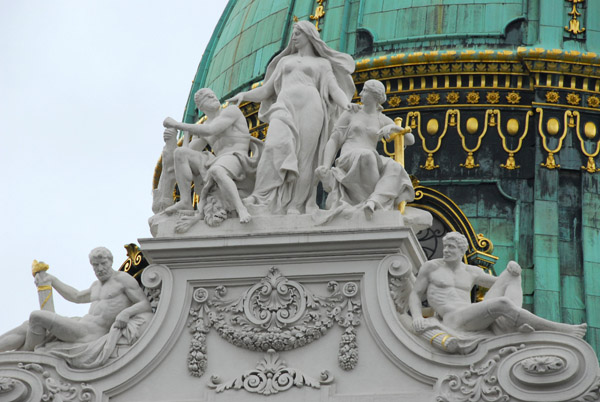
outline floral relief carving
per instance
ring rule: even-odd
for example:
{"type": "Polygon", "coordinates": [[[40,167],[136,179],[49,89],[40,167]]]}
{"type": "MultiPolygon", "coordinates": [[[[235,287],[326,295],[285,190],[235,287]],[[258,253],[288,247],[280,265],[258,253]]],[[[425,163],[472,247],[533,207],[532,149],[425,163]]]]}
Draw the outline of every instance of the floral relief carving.
{"type": "Polygon", "coordinates": [[[494,104],[498,103],[500,99],[500,97],[499,92],[495,91],[491,91],[486,94],[486,99],[487,103],[494,104]]]}
{"type": "Polygon", "coordinates": [[[328,283],[329,296],[317,296],[298,282],[289,280],[274,266],[261,281],[247,289],[241,296],[226,300],[228,290],[223,286],[217,286],[211,295],[208,290],[201,288],[195,290],[188,325],[192,334],[192,340],[188,357],[188,369],[191,374],[198,377],[204,374],[207,362],[206,349],[206,336],[212,327],[224,339],[233,345],[254,351],[267,351],[271,349],[277,352],[295,349],[311,343],[320,338],[336,323],[344,329],[338,352],[339,366],[346,370],[352,369],[357,365],[358,355],[355,327],[359,326],[362,312],[358,294],[358,284],[349,281],[342,286],[337,282],[332,281],[328,283]]]}
{"type": "Polygon", "coordinates": [[[596,108],[600,106],[600,98],[597,96],[590,96],[587,100],[588,106],[594,108],[596,108]]]}
{"type": "Polygon", "coordinates": [[[510,92],[506,97],[508,103],[512,104],[516,104],[520,102],[521,98],[521,97],[518,93],[513,91],[514,92],[510,92]]]}
{"type": "Polygon", "coordinates": [[[44,388],[42,397],[42,401],[55,401],[57,402],[72,401],[88,402],[96,399],[96,394],[95,390],[84,383],[74,386],[72,384],[56,378],[52,377],[51,373],[46,370],[39,364],[27,364],[19,363],[18,366],[21,369],[30,371],[41,375],[43,379],[43,384],[44,388]]]}
{"type": "Polygon", "coordinates": [[[499,363],[508,356],[520,350],[525,348],[525,344],[517,347],[513,346],[500,349],[498,353],[481,365],[472,364],[469,369],[464,372],[460,375],[448,375],[441,381],[440,393],[436,398],[436,402],[469,401],[486,401],[490,402],[503,401],[509,401],[510,397],[506,393],[499,385],[497,374],[499,363]]]}
{"type": "Polygon", "coordinates": [[[388,99],[388,104],[392,107],[397,107],[401,102],[401,98],[397,96],[394,96],[388,99]]]}
{"type": "Polygon", "coordinates": [[[436,93],[431,93],[427,95],[426,99],[428,104],[433,104],[431,105],[438,104],[440,99],[440,95],[436,93]]]}
{"type": "Polygon", "coordinates": [[[454,91],[447,94],[446,99],[447,102],[453,104],[458,102],[459,100],[459,93],[454,91]]]}
{"type": "Polygon", "coordinates": [[[467,102],[473,104],[478,103],[480,99],[480,96],[478,92],[474,91],[467,93],[467,102]]]}
{"type": "Polygon", "coordinates": [[[414,106],[419,105],[420,101],[420,95],[416,94],[412,94],[407,97],[407,103],[412,106],[414,106]]]}
{"type": "Polygon", "coordinates": [[[319,380],[306,375],[299,370],[287,367],[286,361],[281,360],[278,353],[271,349],[269,349],[263,359],[257,363],[256,369],[248,371],[234,379],[222,384],[219,376],[211,376],[209,387],[215,389],[217,393],[230,389],[238,390],[243,389],[249,392],[265,395],[270,395],[285,391],[294,386],[299,387],[308,386],[317,389],[323,384],[329,384],[333,382],[333,378],[327,370],[323,371],[319,380]]]}
{"type": "Polygon", "coordinates": [[[554,372],[559,371],[565,368],[566,364],[564,360],[557,356],[535,356],[526,359],[520,362],[521,365],[526,372],[533,374],[541,374],[550,373],[554,372]]]}
{"type": "Polygon", "coordinates": [[[14,379],[6,377],[0,377],[0,394],[3,393],[11,391],[15,388],[16,382],[14,379]]]}
{"type": "Polygon", "coordinates": [[[545,93],[546,100],[547,102],[552,103],[556,103],[558,102],[560,97],[558,92],[556,91],[549,91],[545,93]]]}
{"type": "Polygon", "coordinates": [[[579,105],[581,98],[578,94],[574,93],[568,93],[566,97],[567,102],[572,105],[579,105]]]}

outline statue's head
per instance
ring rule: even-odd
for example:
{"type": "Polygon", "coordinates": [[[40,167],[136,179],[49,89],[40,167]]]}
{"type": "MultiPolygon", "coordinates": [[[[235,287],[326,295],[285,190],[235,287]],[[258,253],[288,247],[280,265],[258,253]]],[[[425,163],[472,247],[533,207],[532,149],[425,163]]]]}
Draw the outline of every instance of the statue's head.
{"type": "Polygon", "coordinates": [[[221,105],[218,98],[213,91],[209,88],[201,88],[196,92],[194,96],[194,100],[196,105],[201,111],[206,112],[208,108],[208,110],[218,110],[221,105]]]}
{"type": "Polygon", "coordinates": [[[378,104],[382,104],[387,100],[386,94],[386,90],[384,84],[377,80],[372,79],[365,82],[362,89],[361,94],[362,97],[363,93],[368,93],[372,95],[378,104]]]}
{"type": "Polygon", "coordinates": [[[468,249],[468,242],[465,236],[460,233],[456,232],[448,232],[443,238],[443,255],[445,260],[451,260],[462,259],[465,253],[468,249]]]}
{"type": "Polygon", "coordinates": [[[89,254],[89,259],[92,266],[95,274],[98,279],[102,282],[106,280],[112,275],[113,271],[112,269],[113,257],[112,253],[107,248],[103,247],[97,247],[92,250],[89,254]]]}
{"type": "Polygon", "coordinates": [[[320,37],[318,32],[316,28],[313,24],[308,21],[299,21],[294,24],[292,34],[290,41],[295,49],[301,48],[316,41],[320,41],[320,37]]]}

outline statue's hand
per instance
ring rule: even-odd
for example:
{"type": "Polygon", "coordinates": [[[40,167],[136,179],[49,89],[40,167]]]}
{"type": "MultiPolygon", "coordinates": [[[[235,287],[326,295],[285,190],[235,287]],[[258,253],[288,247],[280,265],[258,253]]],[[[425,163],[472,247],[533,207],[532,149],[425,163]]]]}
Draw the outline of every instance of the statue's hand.
{"type": "Polygon", "coordinates": [[[348,103],[344,109],[353,113],[355,113],[359,111],[361,107],[359,104],[352,103],[348,103]]]}
{"type": "Polygon", "coordinates": [[[325,178],[329,170],[326,166],[322,165],[322,166],[317,167],[315,171],[316,176],[320,178],[321,179],[325,178]]]}
{"type": "Polygon", "coordinates": [[[511,261],[507,264],[507,268],[506,268],[509,273],[514,276],[518,276],[521,275],[522,268],[521,268],[519,264],[514,261],[511,261]]]}
{"type": "Polygon", "coordinates": [[[241,92],[226,101],[232,104],[237,105],[242,104],[240,103],[244,101],[244,97],[246,93],[247,92],[241,92]]]}
{"type": "Polygon", "coordinates": [[[34,282],[36,286],[48,285],[52,286],[52,282],[54,278],[55,277],[51,275],[44,271],[41,271],[36,274],[34,278],[34,282]]]}
{"type": "Polygon", "coordinates": [[[113,327],[121,329],[126,327],[127,324],[130,318],[130,314],[125,311],[121,311],[117,316],[113,325],[113,327]]]}
{"type": "Polygon", "coordinates": [[[415,332],[420,334],[421,333],[425,331],[432,326],[428,321],[426,318],[420,317],[416,317],[418,318],[413,318],[413,328],[415,332]]]}
{"type": "Polygon", "coordinates": [[[167,117],[163,122],[163,126],[167,128],[176,128],[177,121],[174,119],[170,117],[167,117]]]}

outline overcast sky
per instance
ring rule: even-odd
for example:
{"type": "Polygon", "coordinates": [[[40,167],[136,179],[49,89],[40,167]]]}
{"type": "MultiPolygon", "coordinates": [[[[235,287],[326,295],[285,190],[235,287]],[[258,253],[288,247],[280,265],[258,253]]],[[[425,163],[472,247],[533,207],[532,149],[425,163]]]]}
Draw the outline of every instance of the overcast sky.
{"type": "MultiPolygon", "coordinates": [[[[150,236],[147,220],[151,215],[151,188],[153,172],[162,148],[162,121],[167,116],[181,119],[196,70],[211,34],[226,4],[226,0],[209,1],[205,0],[85,0],[0,0],[0,120],[3,143],[0,147],[0,170],[2,179],[0,241],[2,279],[0,283],[0,334],[23,322],[32,310],[39,308],[37,293],[31,273],[32,259],[43,260],[50,265],[50,273],[78,289],[88,288],[95,279],[88,258],[89,251],[96,246],[107,246],[115,256],[115,270],[127,258],[123,245],[150,236]]],[[[73,305],[54,293],[55,310],[66,317],[86,314],[89,305],[73,305]]]]}

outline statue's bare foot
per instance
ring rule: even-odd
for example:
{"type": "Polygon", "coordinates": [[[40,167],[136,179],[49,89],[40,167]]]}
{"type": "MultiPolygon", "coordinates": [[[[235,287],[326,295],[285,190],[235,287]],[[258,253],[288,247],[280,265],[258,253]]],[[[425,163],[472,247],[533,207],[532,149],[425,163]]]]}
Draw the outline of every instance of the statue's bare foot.
{"type": "Polygon", "coordinates": [[[255,205],[257,204],[257,200],[255,196],[251,195],[242,199],[242,203],[247,206],[248,205],[255,205]]]}
{"type": "Polygon", "coordinates": [[[196,215],[192,216],[184,216],[179,219],[176,223],[175,228],[175,232],[178,233],[184,233],[188,231],[191,227],[199,221],[203,219],[203,214],[201,213],[197,213],[196,215]]]}
{"type": "Polygon", "coordinates": [[[584,323],[583,324],[575,325],[569,325],[569,330],[565,332],[567,333],[574,336],[579,338],[583,338],[585,335],[587,331],[587,325],[588,324],[584,323]]]}
{"type": "Polygon", "coordinates": [[[535,331],[535,329],[531,326],[528,324],[523,324],[517,328],[518,332],[523,333],[531,333],[535,331]]]}
{"type": "Polygon", "coordinates": [[[190,213],[188,212],[194,213],[194,211],[192,207],[191,206],[189,207],[184,203],[180,201],[171,206],[167,208],[166,208],[164,212],[168,215],[172,215],[177,212],[179,212],[190,213]]]}
{"type": "Polygon", "coordinates": [[[250,222],[252,218],[247,209],[244,208],[239,211],[238,212],[239,218],[240,223],[244,224],[250,222]]]}

